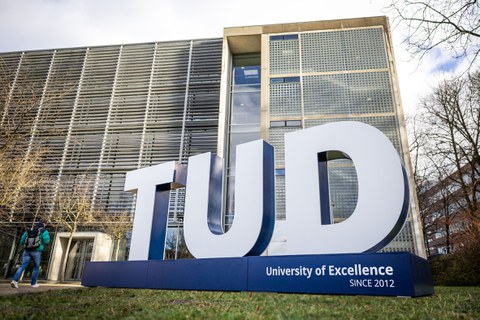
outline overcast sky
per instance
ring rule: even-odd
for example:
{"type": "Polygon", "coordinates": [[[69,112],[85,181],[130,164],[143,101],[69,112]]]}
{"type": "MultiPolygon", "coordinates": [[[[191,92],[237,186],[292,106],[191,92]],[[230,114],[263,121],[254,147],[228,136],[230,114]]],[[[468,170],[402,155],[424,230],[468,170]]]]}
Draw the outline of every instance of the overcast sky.
{"type": "MultiPolygon", "coordinates": [[[[244,0],[240,1],[220,0],[0,0],[0,52],[18,51],[146,42],[221,37],[224,27],[246,26],[277,23],[298,22],[389,15],[385,8],[390,0],[244,0]]],[[[439,51],[430,54],[420,65],[415,61],[411,61],[401,42],[403,38],[401,27],[393,30],[394,49],[400,81],[401,92],[404,108],[407,113],[412,113],[419,98],[429,92],[439,79],[452,70],[447,58],[439,51]]]]}

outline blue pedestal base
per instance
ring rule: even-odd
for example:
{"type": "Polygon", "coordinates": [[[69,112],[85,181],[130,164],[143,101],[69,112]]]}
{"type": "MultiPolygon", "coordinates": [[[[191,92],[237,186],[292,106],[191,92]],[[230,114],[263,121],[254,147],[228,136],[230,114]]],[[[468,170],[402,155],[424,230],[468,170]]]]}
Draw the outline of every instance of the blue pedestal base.
{"type": "Polygon", "coordinates": [[[90,262],[86,265],[81,285],[93,287],[98,286],[126,288],[140,288],[182,290],[243,291],[329,294],[400,296],[418,297],[433,294],[433,283],[429,264],[426,260],[409,253],[376,253],[372,254],[350,254],[249,257],[175,260],[102,262],[90,262]]]}

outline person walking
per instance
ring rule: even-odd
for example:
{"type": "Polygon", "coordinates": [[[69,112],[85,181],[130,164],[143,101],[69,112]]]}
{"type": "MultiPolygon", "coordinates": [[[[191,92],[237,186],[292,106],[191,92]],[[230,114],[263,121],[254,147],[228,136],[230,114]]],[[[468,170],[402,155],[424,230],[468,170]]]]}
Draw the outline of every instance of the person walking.
{"type": "Polygon", "coordinates": [[[37,283],[42,253],[44,246],[50,242],[50,236],[48,232],[45,228],[45,223],[41,220],[36,223],[34,227],[29,230],[25,231],[19,243],[25,247],[22,259],[22,264],[16,272],[10,284],[12,288],[18,288],[18,282],[23,272],[27,267],[32,259],[33,260],[34,266],[31,282],[31,286],[35,288],[40,286],[37,283]]]}

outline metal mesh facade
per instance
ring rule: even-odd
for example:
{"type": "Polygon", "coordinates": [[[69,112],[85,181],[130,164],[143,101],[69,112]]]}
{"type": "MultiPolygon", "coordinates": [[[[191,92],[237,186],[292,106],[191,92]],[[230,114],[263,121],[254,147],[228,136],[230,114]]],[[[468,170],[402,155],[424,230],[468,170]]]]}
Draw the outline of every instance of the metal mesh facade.
{"type": "MultiPolygon", "coordinates": [[[[302,124],[303,129],[331,122],[354,120],[372,125],[386,134],[400,154],[404,154],[400,136],[400,126],[393,92],[392,72],[389,68],[384,31],[381,27],[364,28],[318,31],[269,36],[268,71],[269,123],[268,134],[269,142],[275,146],[277,174],[276,209],[278,218],[285,217],[285,200],[283,168],[284,133],[299,129],[287,126],[294,120],[302,124]],[[295,82],[287,82],[281,79],[295,79],[295,82]],[[284,67],[280,67],[286,61],[291,61],[284,67]],[[284,126],[277,125],[284,122],[284,126]]],[[[356,207],[358,192],[356,171],[350,160],[329,161],[328,173],[331,209],[336,223],[342,221],[350,216],[356,207]]],[[[405,251],[416,252],[410,214],[404,228],[391,244],[384,251],[405,251]]]]}
{"type": "Polygon", "coordinates": [[[280,37],[280,38],[273,39],[269,43],[270,51],[270,74],[285,74],[298,73],[300,70],[300,60],[299,43],[298,38],[289,38],[280,37]]]}
{"type": "Polygon", "coordinates": [[[301,117],[301,87],[299,82],[283,82],[281,83],[275,83],[271,86],[270,97],[270,115],[278,117],[301,117]]]}
{"type": "MultiPolygon", "coordinates": [[[[9,83],[12,89],[8,92],[2,91],[2,101],[8,101],[0,106],[2,122],[13,113],[17,105],[25,102],[26,94],[35,104],[24,123],[26,132],[31,132],[28,144],[17,148],[47,147],[48,152],[43,160],[50,176],[51,190],[44,205],[46,211],[51,209],[62,180],[74,181],[76,176],[85,174],[95,182],[91,198],[92,204],[100,204],[110,212],[131,210],[133,206],[133,195],[123,191],[126,171],[174,160],[185,163],[189,156],[205,152],[216,152],[217,142],[222,50],[222,39],[182,41],[10,53],[0,54],[3,82],[9,83]]],[[[171,222],[182,220],[183,204],[172,203],[171,222]]],[[[183,200],[183,192],[173,198],[183,200]]]]}
{"type": "Polygon", "coordinates": [[[362,29],[356,29],[336,31],[304,33],[300,35],[301,42],[302,66],[302,71],[306,73],[312,72],[332,72],[377,69],[383,69],[387,68],[387,59],[383,32],[383,28],[364,28],[362,29]]]}
{"type": "Polygon", "coordinates": [[[394,113],[394,107],[389,76],[388,72],[363,72],[361,73],[339,74],[332,74],[309,76],[304,76],[304,103],[305,115],[310,116],[322,115],[326,116],[361,114],[394,113]]]}

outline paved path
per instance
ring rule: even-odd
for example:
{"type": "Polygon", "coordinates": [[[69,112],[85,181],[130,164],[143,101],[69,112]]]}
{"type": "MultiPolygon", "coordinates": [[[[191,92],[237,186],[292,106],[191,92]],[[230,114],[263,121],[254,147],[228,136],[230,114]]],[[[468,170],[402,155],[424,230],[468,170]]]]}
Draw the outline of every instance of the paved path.
{"type": "Polygon", "coordinates": [[[38,281],[40,287],[36,288],[32,288],[29,282],[23,282],[19,283],[19,287],[18,289],[10,287],[10,281],[2,280],[0,283],[0,296],[33,293],[49,291],[54,290],[58,290],[76,288],[83,288],[79,282],[58,283],[52,282],[38,281]]]}

